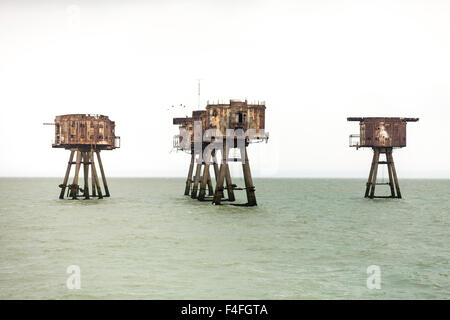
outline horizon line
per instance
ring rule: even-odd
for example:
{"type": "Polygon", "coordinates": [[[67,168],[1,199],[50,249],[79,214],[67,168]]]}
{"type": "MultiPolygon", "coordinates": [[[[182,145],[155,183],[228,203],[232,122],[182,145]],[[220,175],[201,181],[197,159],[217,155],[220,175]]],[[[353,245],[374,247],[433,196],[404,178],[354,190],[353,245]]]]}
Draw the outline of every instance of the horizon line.
{"type": "MultiPolygon", "coordinates": [[[[349,179],[367,179],[367,177],[351,177],[329,176],[310,176],[312,177],[304,176],[295,176],[291,177],[281,176],[276,177],[270,176],[260,176],[256,177],[253,177],[253,179],[349,179]]],[[[112,178],[113,179],[181,179],[187,179],[183,176],[109,176],[108,179],[112,178]]],[[[0,179],[18,179],[22,178],[27,179],[33,178],[54,179],[60,179],[60,176],[0,176],[0,179]]],[[[450,177],[403,177],[399,180],[450,180],[450,177]]],[[[239,179],[243,179],[243,177],[236,177],[239,179]]]]}

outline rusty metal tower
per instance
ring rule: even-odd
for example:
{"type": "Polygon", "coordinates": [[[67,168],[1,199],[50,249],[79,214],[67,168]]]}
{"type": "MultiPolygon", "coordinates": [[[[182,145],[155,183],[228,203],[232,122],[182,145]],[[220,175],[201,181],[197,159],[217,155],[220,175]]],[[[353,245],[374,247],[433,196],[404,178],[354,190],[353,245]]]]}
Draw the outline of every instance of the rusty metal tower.
{"type": "Polygon", "coordinates": [[[360,125],[360,135],[354,134],[350,136],[350,147],[356,147],[356,149],[368,147],[373,149],[374,154],[366,187],[365,198],[402,198],[399,185],[396,171],[392,154],[394,148],[401,148],[406,147],[406,126],[407,122],[417,122],[419,118],[377,117],[368,117],[364,118],[356,117],[348,117],[347,121],[359,121],[360,125]],[[378,164],[383,164],[387,165],[389,179],[389,183],[377,183],[378,164]],[[391,196],[375,196],[375,189],[377,185],[389,185],[391,196]],[[385,154],[385,161],[380,161],[380,154],[385,154]]]}
{"type": "Polygon", "coordinates": [[[255,186],[252,179],[247,150],[249,143],[268,141],[268,134],[264,131],[265,125],[265,102],[250,103],[246,101],[230,100],[229,103],[208,103],[205,110],[194,111],[191,117],[173,119],[173,125],[179,125],[180,133],[174,137],[174,148],[187,152],[191,154],[191,160],[186,181],[185,194],[202,201],[209,200],[218,205],[225,201],[235,202],[234,190],[246,190],[247,202],[242,205],[251,206],[256,206],[255,186]],[[243,171],[245,187],[240,188],[233,184],[228,162],[241,162],[243,171]],[[210,171],[210,165],[213,165],[216,185],[213,187],[210,171]],[[230,150],[238,150],[239,156],[230,157],[230,150]],[[219,152],[221,156],[221,161],[216,160],[219,152]],[[228,199],[223,196],[226,188],[228,199]],[[209,198],[205,197],[208,186],[209,198]],[[194,178],[193,177],[195,163],[197,163],[194,178]]]}
{"type": "MultiPolygon", "coordinates": [[[[174,136],[173,147],[181,151],[191,154],[191,159],[185,189],[184,195],[189,195],[194,199],[205,200],[206,189],[206,185],[208,185],[209,196],[212,196],[214,192],[210,171],[210,163],[206,163],[203,158],[203,153],[208,144],[207,142],[203,142],[204,126],[206,122],[206,111],[202,110],[192,111],[192,117],[178,118],[173,119],[173,125],[179,125],[180,134],[174,136]],[[194,180],[192,179],[194,174],[194,166],[195,168],[195,176],[194,180]],[[200,191],[198,193],[200,180],[201,180],[200,191]]],[[[215,177],[217,180],[218,164],[215,160],[214,165],[215,177]]]]}
{"type": "Polygon", "coordinates": [[[79,114],[69,114],[55,117],[54,123],[50,124],[55,126],[55,139],[52,144],[52,148],[62,148],[70,150],[69,160],[63,182],[59,186],[61,190],[59,198],[64,199],[66,188],[68,189],[67,196],[76,199],[81,195],[86,199],[93,197],[101,198],[110,196],[106,178],[100,154],[100,150],[112,150],[120,147],[120,137],[115,135],[115,122],[110,120],[107,116],[101,115],[79,114]],[[104,193],[102,191],[97,173],[94,156],[95,152],[103,183],[104,193]],[[84,185],[82,189],[78,183],[81,164],[83,164],[84,178],[84,185]],[[76,165],[72,184],[68,185],[69,177],[72,165],[76,165]],[[91,166],[92,188],[92,193],[89,192],[89,166],[91,166]]]}

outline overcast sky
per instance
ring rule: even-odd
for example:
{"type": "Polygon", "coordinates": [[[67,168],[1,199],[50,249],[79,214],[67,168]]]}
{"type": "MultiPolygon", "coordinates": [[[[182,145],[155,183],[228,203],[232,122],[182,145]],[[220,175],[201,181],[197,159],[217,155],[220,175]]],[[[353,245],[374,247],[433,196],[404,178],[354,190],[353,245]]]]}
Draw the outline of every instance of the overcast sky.
{"type": "MultiPolygon", "coordinates": [[[[202,78],[201,104],[203,108],[207,100],[245,99],[266,101],[266,128],[270,135],[269,143],[253,145],[248,149],[254,177],[367,177],[371,161],[371,150],[356,150],[348,147],[348,134],[359,133],[358,123],[345,121],[347,116],[387,116],[420,117],[419,123],[408,123],[408,146],[393,153],[400,178],[450,178],[450,33],[450,1],[395,1],[326,1],[322,0],[298,1],[181,1],[0,1],[0,176],[63,176],[69,155],[69,151],[50,148],[55,128],[41,124],[54,121],[54,116],[69,113],[97,113],[107,115],[116,122],[116,134],[122,137],[122,148],[102,153],[108,176],[186,176],[189,160],[188,154],[172,152],[172,136],[178,132],[170,118],[185,115],[187,109],[171,109],[172,105],[186,104],[191,112],[197,105],[197,79],[202,78]]],[[[241,171],[236,163],[234,173],[241,171]]]]}

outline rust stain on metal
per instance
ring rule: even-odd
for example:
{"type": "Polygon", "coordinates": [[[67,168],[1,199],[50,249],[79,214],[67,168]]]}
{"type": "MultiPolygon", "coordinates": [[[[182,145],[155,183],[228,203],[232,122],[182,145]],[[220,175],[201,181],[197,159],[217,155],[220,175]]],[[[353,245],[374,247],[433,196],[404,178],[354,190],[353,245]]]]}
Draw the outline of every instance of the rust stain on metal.
{"type": "Polygon", "coordinates": [[[418,118],[409,118],[387,117],[369,117],[365,118],[348,118],[348,121],[360,121],[360,147],[394,147],[398,148],[406,146],[406,126],[407,122],[415,122],[419,120],[418,118]]]}
{"type": "MultiPolygon", "coordinates": [[[[237,130],[241,129],[245,132],[250,129],[254,130],[253,135],[253,139],[268,139],[265,131],[265,111],[266,107],[264,102],[250,103],[246,101],[234,100],[230,100],[229,104],[215,103],[208,103],[205,110],[197,110],[193,112],[191,117],[177,118],[173,118],[173,125],[179,125],[180,132],[185,129],[189,132],[192,143],[194,140],[194,121],[200,121],[202,125],[202,135],[208,130],[213,132],[212,137],[225,137],[227,129],[237,130]]],[[[181,135],[175,137],[174,146],[181,150],[190,150],[190,145],[182,141],[181,135]]]]}
{"type": "Polygon", "coordinates": [[[246,131],[253,128],[258,134],[260,129],[265,130],[265,103],[249,104],[247,101],[231,100],[229,104],[208,104],[206,107],[206,123],[207,127],[217,129],[223,134],[225,134],[227,129],[242,129],[246,131]]]}
{"type": "Polygon", "coordinates": [[[392,153],[394,148],[401,148],[406,147],[406,128],[407,122],[418,122],[418,118],[381,117],[369,117],[365,118],[355,117],[348,117],[347,121],[359,121],[360,125],[360,135],[350,135],[350,147],[369,147],[373,149],[374,153],[368,180],[366,185],[365,198],[402,198],[392,153]],[[389,183],[378,183],[377,178],[378,168],[379,164],[387,165],[389,179],[389,183]],[[390,186],[390,196],[375,196],[375,190],[376,186],[382,184],[390,186]],[[380,161],[380,154],[385,154],[385,161],[380,161]]]}
{"type": "Polygon", "coordinates": [[[266,107],[264,102],[248,103],[248,101],[230,100],[229,103],[208,103],[205,110],[198,110],[193,112],[191,117],[173,118],[173,124],[179,126],[180,134],[174,137],[173,146],[179,150],[185,151],[191,154],[191,159],[184,194],[204,202],[206,198],[206,186],[214,204],[220,204],[224,195],[224,190],[227,190],[228,201],[235,201],[234,190],[245,190],[247,194],[247,201],[246,206],[256,206],[255,188],[253,184],[247,150],[249,143],[267,141],[269,136],[265,131],[265,111],[266,107]],[[240,188],[233,184],[229,167],[228,161],[242,162],[242,165],[245,187],[240,188]],[[221,156],[221,161],[217,161],[216,149],[206,156],[206,161],[202,158],[203,152],[210,142],[201,140],[207,130],[210,141],[222,143],[221,156]],[[228,146],[225,139],[221,140],[216,138],[228,137],[228,130],[232,130],[234,138],[234,145],[228,146]],[[216,184],[214,193],[212,193],[212,180],[209,172],[211,157],[216,184]],[[238,146],[240,158],[230,157],[230,150],[235,148],[238,146]],[[197,120],[201,123],[202,131],[197,131],[196,124],[197,120]],[[201,148],[194,148],[194,143],[201,141],[201,148]],[[193,179],[195,159],[198,155],[195,175],[193,179]],[[235,141],[245,142],[240,147],[235,141]],[[234,131],[240,128],[241,132],[234,131]]]}
{"type": "Polygon", "coordinates": [[[112,150],[120,147],[120,137],[115,135],[115,122],[110,120],[107,116],[102,115],[80,114],[69,114],[65,115],[56,116],[53,125],[55,125],[55,138],[52,148],[62,148],[70,150],[70,155],[63,183],[58,186],[61,188],[59,199],[64,199],[67,188],[67,196],[76,199],[82,195],[86,200],[95,197],[101,198],[110,196],[108,185],[100,154],[101,150],[112,150]],[[75,170],[73,180],[69,185],[69,176],[73,165],[75,165],[75,170]],[[84,186],[79,185],[79,180],[80,170],[82,170],[84,177],[84,186]],[[101,179],[103,183],[103,192],[101,187],[97,167],[100,171],[101,179]],[[91,186],[89,183],[89,171],[91,171],[91,186]]]}
{"type": "Polygon", "coordinates": [[[107,116],[101,115],[79,114],[68,114],[68,115],[55,116],[55,139],[52,145],[53,148],[64,148],[68,149],[76,147],[93,147],[98,150],[111,150],[120,147],[120,137],[115,135],[115,122],[110,120],[107,116]]]}

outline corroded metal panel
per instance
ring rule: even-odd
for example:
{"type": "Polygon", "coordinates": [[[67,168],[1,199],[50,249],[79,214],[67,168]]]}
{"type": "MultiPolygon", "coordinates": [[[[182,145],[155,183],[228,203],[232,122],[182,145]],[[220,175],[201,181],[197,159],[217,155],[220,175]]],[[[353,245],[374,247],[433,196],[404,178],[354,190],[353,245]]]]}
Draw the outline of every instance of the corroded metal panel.
{"type": "Polygon", "coordinates": [[[208,129],[208,136],[211,138],[225,137],[229,129],[233,130],[242,129],[245,134],[246,139],[267,139],[268,135],[264,132],[265,126],[265,103],[248,103],[247,101],[233,100],[226,104],[222,103],[208,103],[205,110],[197,110],[192,112],[192,117],[178,118],[173,118],[173,124],[179,126],[180,134],[175,137],[174,144],[175,147],[182,150],[191,150],[191,146],[189,142],[194,143],[194,126],[196,121],[200,121],[202,129],[201,133],[203,137],[208,129]],[[189,132],[190,141],[186,141],[185,135],[185,131],[189,132]],[[253,130],[251,138],[248,134],[249,129],[253,130]]]}
{"type": "Polygon", "coordinates": [[[361,147],[406,147],[406,122],[404,122],[398,118],[372,118],[370,119],[364,119],[360,124],[360,133],[364,140],[361,140],[361,147]]]}
{"type": "Polygon", "coordinates": [[[348,121],[360,121],[360,143],[359,147],[393,147],[400,148],[406,146],[406,128],[407,122],[415,122],[419,120],[418,118],[378,117],[371,117],[367,118],[348,118],[348,121]]]}
{"type": "Polygon", "coordinates": [[[119,147],[118,140],[121,138],[115,135],[115,122],[110,120],[107,116],[101,115],[79,114],[70,114],[66,115],[56,116],[54,121],[55,127],[55,139],[52,145],[53,148],[64,148],[68,149],[78,147],[84,147],[84,146],[100,150],[111,150],[119,147]]]}
{"type": "Polygon", "coordinates": [[[245,131],[251,129],[255,130],[256,136],[264,137],[265,121],[265,110],[266,108],[264,103],[250,104],[247,101],[231,100],[229,104],[208,104],[206,108],[207,124],[208,128],[215,129],[224,136],[227,129],[233,129],[231,130],[241,129],[245,131]]]}

